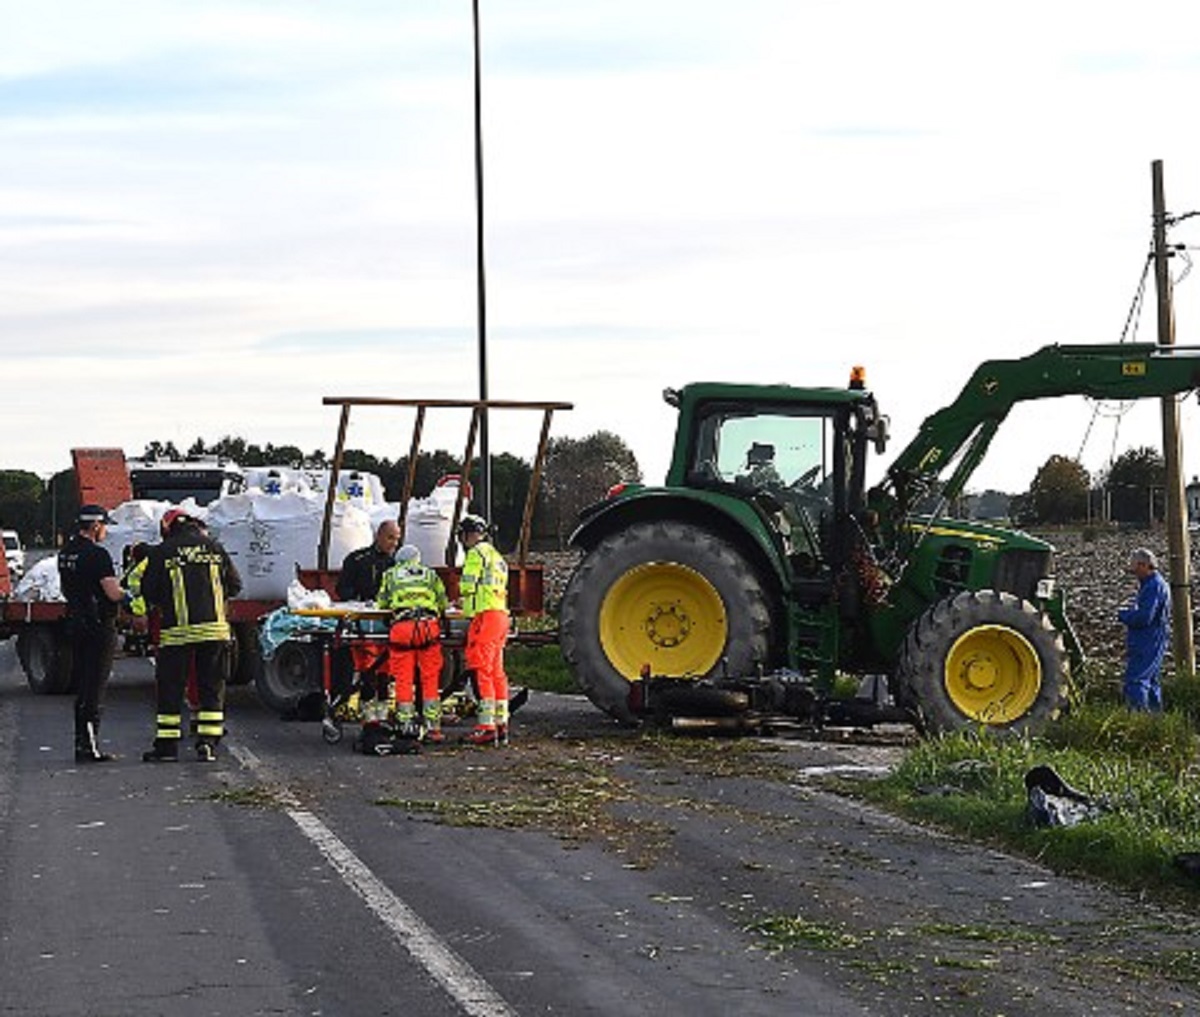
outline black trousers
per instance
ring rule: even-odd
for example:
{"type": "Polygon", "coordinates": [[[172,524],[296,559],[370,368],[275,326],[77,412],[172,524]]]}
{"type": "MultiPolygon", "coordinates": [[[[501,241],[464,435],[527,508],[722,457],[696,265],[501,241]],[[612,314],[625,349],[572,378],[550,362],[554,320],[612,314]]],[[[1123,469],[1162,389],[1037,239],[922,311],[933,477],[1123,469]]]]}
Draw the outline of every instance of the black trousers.
{"type": "Polygon", "coordinates": [[[227,643],[223,641],[207,641],[190,644],[158,647],[156,659],[157,711],[161,719],[164,715],[181,717],[189,674],[194,669],[196,675],[200,717],[202,727],[207,722],[213,729],[206,740],[215,742],[221,736],[217,732],[223,724],[223,708],[225,688],[227,643]]]}
{"type": "Polygon", "coordinates": [[[78,721],[95,723],[99,721],[105,687],[111,671],[116,643],[115,624],[91,620],[67,619],[70,637],[72,686],[76,689],[75,714],[78,721]]]}

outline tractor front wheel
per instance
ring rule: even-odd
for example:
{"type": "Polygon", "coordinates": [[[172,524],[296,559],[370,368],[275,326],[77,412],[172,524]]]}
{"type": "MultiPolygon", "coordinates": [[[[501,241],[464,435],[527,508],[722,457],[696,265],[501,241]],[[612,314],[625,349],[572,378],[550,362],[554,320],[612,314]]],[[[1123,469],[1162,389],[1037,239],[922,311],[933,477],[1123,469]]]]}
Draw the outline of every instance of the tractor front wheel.
{"type": "Polygon", "coordinates": [[[634,721],[629,704],[630,686],[644,670],[656,677],[698,678],[726,673],[732,676],[753,674],[758,665],[769,665],[772,651],[772,618],[767,595],[758,576],[739,552],[714,534],[693,525],[674,522],[639,523],[602,540],[579,565],[567,586],[560,610],[560,641],[563,655],[580,688],[602,710],[621,721],[634,721]]]}
{"type": "Polygon", "coordinates": [[[963,592],[934,604],[914,623],[905,640],[897,667],[898,700],[912,707],[923,730],[930,734],[975,727],[998,732],[1035,733],[1058,716],[1065,706],[1069,682],[1069,664],[1063,640],[1046,615],[1026,601],[1007,593],[986,590],[963,592]]]}

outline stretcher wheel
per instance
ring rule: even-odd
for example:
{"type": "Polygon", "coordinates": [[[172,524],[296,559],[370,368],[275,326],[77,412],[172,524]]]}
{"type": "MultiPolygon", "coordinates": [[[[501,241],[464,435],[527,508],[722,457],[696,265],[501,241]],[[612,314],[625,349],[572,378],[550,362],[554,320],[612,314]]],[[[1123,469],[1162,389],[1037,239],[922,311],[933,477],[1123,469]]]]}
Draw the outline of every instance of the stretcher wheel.
{"type": "Polygon", "coordinates": [[[342,725],[337,721],[328,717],[322,720],[322,738],[326,743],[331,745],[339,743],[342,739],[343,735],[342,725]]]}

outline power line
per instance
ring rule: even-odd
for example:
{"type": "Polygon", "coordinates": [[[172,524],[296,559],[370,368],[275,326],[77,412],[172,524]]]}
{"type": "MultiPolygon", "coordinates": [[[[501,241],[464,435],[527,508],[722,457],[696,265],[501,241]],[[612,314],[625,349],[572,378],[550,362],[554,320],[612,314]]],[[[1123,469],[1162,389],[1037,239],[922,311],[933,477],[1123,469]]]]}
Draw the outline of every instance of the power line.
{"type": "MultiPolygon", "coordinates": [[[[1124,322],[1119,341],[1121,343],[1128,341],[1131,335],[1136,335],[1140,321],[1150,269],[1153,263],[1153,252],[1149,252],[1147,256],[1124,322]]],[[[1112,409],[1105,409],[1105,402],[1101,400],[1094,400],[1093,411],[1080,444],[1076,457],[1076,462],[1082,462],[1083,451],[1086,446],[1097,417],[1102,414],[1116,418],[1118,422],[1114,429],[1113,448],[1115,450],[1120,420],[1131,407],[1130,403],[1116,403],[1112,409]]],[[[1116,451],[1110,451],[1110,468],[1116,451]]]]}
{"type": "Polygon", "coordinates": [[[1163,220],[1165,226],[1169,228],[1189,219],[1200,215],[1200,211],[1195,210],[1175,215],[1169,214],[1164,215],[1163,220]]]}

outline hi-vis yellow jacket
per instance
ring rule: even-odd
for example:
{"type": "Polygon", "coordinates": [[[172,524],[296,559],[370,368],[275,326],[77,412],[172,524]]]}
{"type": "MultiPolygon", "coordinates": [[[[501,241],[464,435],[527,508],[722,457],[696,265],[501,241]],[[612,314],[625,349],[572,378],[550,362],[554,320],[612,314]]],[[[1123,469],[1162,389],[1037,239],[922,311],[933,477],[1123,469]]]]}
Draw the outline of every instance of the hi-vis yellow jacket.
{"type": "Polygon", "coordinates": [[[488,541],[480,541],[466,552],[459,585],[463,614],[467,619],[485,611],[498,610],[507,612],[507,596],[508,566],[503,556],[488,541]]]}
{"type": "Polygon", "coordinates": [[[376,601],[377,606],[399,613],[406,611],[424,611],[437,616],[443,613],[448,603],[444,585],[435,570],[419,563],[398,563],[384,573],[376,601]]]}

